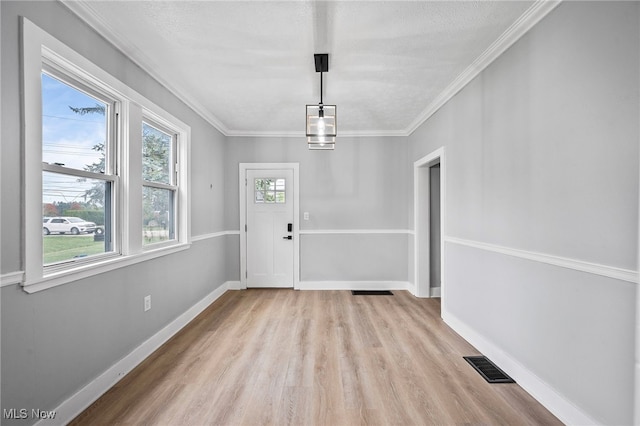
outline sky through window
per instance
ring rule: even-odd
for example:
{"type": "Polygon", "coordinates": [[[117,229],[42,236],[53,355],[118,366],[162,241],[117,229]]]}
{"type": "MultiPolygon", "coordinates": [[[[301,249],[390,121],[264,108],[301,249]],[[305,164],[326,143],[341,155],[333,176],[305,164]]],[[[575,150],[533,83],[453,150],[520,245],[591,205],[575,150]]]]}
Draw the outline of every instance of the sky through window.
{"type": "MultiPolygon", "coordinates": [[[[84,170],[87,165],[100,163],[105,151],[95,150],[95,146],[104,145],[107,137],[107,119],[104,113],[90,113],[82,114],[75,112],[70,108],[108,107],[106,104],[42,72],[42,161],[46,163],[63,165],[69,168],[84,170]]],[[[85,202],[84,194],[92,186],[87,182],[56,179],[49,174],[43,174],[43,203],[64,202],[85,202]]]]}

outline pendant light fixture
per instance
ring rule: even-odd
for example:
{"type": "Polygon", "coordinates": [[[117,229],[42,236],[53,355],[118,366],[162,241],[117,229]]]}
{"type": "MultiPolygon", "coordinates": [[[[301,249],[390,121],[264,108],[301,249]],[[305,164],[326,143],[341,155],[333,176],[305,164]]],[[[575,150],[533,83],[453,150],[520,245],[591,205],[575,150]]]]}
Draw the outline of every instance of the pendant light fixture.
{"type": "Polygon", "coordinates": [[[323,72],[328,72],[328,54],[314,54],[316,72],[320,72],[320,103],[317,105],[306,105],[306,133],[309,150],[333,150],[335,147],[336,127],[336,105],[323,105],[323,72]]]}

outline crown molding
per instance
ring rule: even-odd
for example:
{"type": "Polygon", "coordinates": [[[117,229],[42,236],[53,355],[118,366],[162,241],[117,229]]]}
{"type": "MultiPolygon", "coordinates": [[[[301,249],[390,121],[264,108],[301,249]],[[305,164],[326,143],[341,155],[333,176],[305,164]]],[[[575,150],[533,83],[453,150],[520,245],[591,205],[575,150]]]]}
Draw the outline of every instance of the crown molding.
{"type": "Polygon", "coordinates": [[[229,130],[226,135],[230,137],[263,137],[286,138],[302,138],[306,136],[304,131],[261,131],[239,130],[229,130]]]}
{"type": "Polygon", "coordinates": [[[99,15],[91,5],[90,0],[60,0],[62,4],[100,35],[113,45],[131,61],[143,70],[180,100],[192,109],[206,121],[219,131],[225,136],[229,136],[229,131],[224,124],[196,99],[186,94],[187,92],[177,85],[171,83],[153,70],[162,69],[145,52],[141,50],[121,36],[99,15]]]}
{"type": "MultiPolygon", "coordinates": [[[[405,130],[385,130],[341,131],[339,136],[376,137],[405,137],[410,135],[454,96],[535,25],[563,1],[561,0],[536,0],[534,4],[515,22],[486,50],[439,94],[415,120],[405,130]]],[[[240,137],[304,137],[304,132],[292,131],[260,131],[230,130],[201,103],[176,84],[169,82],[154,70],[161,69],[144,51],[137,48],[122,37],[92,8],[90,0],[60,0],[62,4],[113,45],[129,59],[162,85],[225,136],[240,137]]]]}
{"type": "Polygon", "coordinates": [[[440,109],[445,104],[501,55],[524,35],[535,25],[560,4],[563,0],[536,0],[534,4],[516,21],[486,50],[468,67],[455,79],[451,82],[447,88],[437,96],[434,100],[414,121],[405,131],[407,136],[412,134],[421,125],[440,109]]]}
{"type": "Polygon", "coordinates": [[[340,131],[338,136],[349,137],[349,136],[356,137],[405,137],[409,135],[405,130],[363,130],[361,131],[340,131]]]}
{"type": "MultiPolygon", "coordinates": [[[[271,132],[267,131],[254,131],[228,130],[225,136],[234,137],[262,137],[285,138],[306,138],[304,131],[291,131],[293,132],[275,131],[271,132]]],[[[381,131],[369,130],[367,131],[340,131],[336,138],[338,142],[341,137],[405,137],[409,135],[404,131],[381,131]]]]}

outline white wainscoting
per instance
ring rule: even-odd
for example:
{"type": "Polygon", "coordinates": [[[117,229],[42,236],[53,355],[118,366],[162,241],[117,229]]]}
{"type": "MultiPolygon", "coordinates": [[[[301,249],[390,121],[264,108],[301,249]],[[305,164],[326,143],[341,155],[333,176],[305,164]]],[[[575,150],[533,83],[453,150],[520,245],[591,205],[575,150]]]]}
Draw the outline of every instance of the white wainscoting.
{"type": "Polygon", "coordinates": [[[35,424],[39,426],[67,424],[89,406],[162,345],[178,332],[211,304],[225,293],[234,283],[226,282],[213,291],[169,324],[152,336],[131,352],[77,392],[55,409],[56,414],[55,419],[43,419],[35,424]]]}
{"type": "Polygon", "coordinates": [[[403,229],[326,229],[324,230],[301,230],[298,232],[302,235],[318,235],[341,234],[413,234],[413,230],[403,229]]]}
{"type": "Polygon", "coordinates": [[[445,242],[457,244],[498,253],[561,267],[589,273],[633,283],[638,283],[638,271],[624,269],[567,258],[517,249],[469,240],[452,237],[444,237],[445,242]]]}
{"type": "Polygon", "coordinates": [[[450,313],[443,313],[443,321],[473,346],[512,376],[521,387],[529,393],[539,402],[563,422],[570,425],[597,425],[598,423],[568,400],[558,393],[548,384],[488,340],[450,313]]]}
{"type": "MultiPolygon", "coordinates": [[[[596,425],[600,423],[571,401],[557,392],[553,386],[543,380],[489,338],[476,330],[443,306],[442,315],[444,322],[482,353],[492,360],[516,380],[519,385],[562,421],[567,424],[596,425]]],[[[458,245],[526,260],[542,265],[548,265],[608,278],[628,283],[638,284],[638,272],[630,270],[573,259],[511,248],[475,241],[451,237],[443,238],[447,244],[458,245]]]]}
{"type": "Polygon", "coordinates": [[[237,230],[225,230],[227,231],[223,231],[206,234],[195,236],[194,235],[191,239],[192,242],[202,241],[207,239],[216,238],[221,236],[232,235],[239,235],[241,231],[237,230]]]}
{"type": "Polygon", "coordinates": [[[0,275],[0,287],[3,287],[17,284],[21,284],[24,278],[24,271],[17,271],[0,275]]]}

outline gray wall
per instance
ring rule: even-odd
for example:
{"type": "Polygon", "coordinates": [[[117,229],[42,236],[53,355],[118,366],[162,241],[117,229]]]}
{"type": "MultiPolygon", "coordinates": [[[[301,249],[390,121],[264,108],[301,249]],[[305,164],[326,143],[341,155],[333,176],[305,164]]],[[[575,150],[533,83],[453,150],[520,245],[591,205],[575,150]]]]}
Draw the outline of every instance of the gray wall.
{"type": "Polygon", "coordinates": [[[301,281],[399,281],[404,282],[408,281],[406,266],[407,250],[407,234],[312,234],[301,236],[300,256],[301,260],[301,281]]]}
{"type": "MultiPolygon", "coordinates": [[[[56,2],[0,2],[2,14],[1,239],[0,265],[2,274],[20,270],[20,165],[18,15],[25,16],[192,127],[192,236],[239,229],[238,162],[300,162],[300,212],[309,211],[312,220],[300,220],[301,230],[362,229],[409,229],[413,221],[412,162],[442,146],[446,146],[446,236],[632,270],[637,270],[639,121],[638,3],[563,3],[408,138],[339,138],[335,152],[308,152],[304,138],[225,138],[56,2]]],[[[636,284],[446,242],[443,315],[454,318],[499,349],[597,421],[608,424],[630,424],[632,419],[634,333],[636,284]],[[588,376],[586,367],[601,366],[604,360],[610,364],[588,376]]],[[[195,242],[189,250],[27,296],[18,286],[2,287],[2,407],[53,409],[226,280],[239,280],[239,236],[229,235],[195,242]],[[153,310],[143,315],[142,296],[153,295],[153,310]]],[[[413,236],[401,234],[304,234],[301,239],[301,279],[310,281],[370,280],[411,281],[413,266],[413,236]]]]}
{"type": "MultiPolygon", "coordinates": [[[[446,150],[446,237],[450,237],[637,271],[639,98],[639,26],[638,2],[563,2],[409,137],[409,164],[443,145],[446,150]]],[[[444,316],[455,319],[535,375],[593,419],[604,424],[628,424],[632,422],[634,338],[636,284],[448,242],[445,247],[444,316]]]]}
{"type": "MultiPolygon", "coordinates": [[[[407,157],[406,138],[388,137],[339,137],[335,151],[309,151],[305,138],[269,138],[233,137],[227,139],[225,213],[228,229],[235,230],[239,229],[238,172],[239,163],[296,162],[300,164],[300,230],[369,230],[392,229],[408,230],[407,209],[409,194],[408,182],[411,171],[406,168],[407,157]],[[306,221],[301,217],[305,211],[310,213],[310,220],[306,221]]],[[[359,281],[364,280],[387,281],[407,281],[406,257],[407,253],[407,234],[371,234],[359,235],[323,234],[307,234],[301,236],[300,261],[301,281],[359,281]]]]}
{"type": "MultiPolygon", "coordinates": [[[[138,264],[30,295],[15,286],[1,288],[2,360],[2,408],[28,408],[53,409],[226,281],[227,238],[223,237],[195,242],[189,250],[138,264]],[[143,314],[143,296],[152,294],[152,310],[143,314]]],[[[193,237],[224,230],[224,172],[225,138],[211,126],[79,20],[58,2],[13,2],[1,1],[2,97],[1,195],[1,273],[21,271],[21,190],[18,184],[21,176],[20,140],[19,15],[26,17],[143,95],[191,126],[192,132],[192,217],[191,228],[193,237]]]]}

